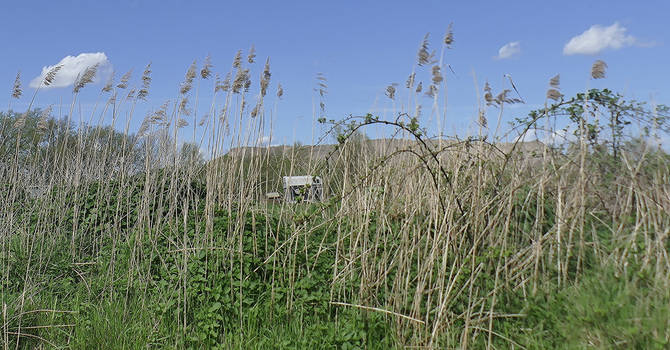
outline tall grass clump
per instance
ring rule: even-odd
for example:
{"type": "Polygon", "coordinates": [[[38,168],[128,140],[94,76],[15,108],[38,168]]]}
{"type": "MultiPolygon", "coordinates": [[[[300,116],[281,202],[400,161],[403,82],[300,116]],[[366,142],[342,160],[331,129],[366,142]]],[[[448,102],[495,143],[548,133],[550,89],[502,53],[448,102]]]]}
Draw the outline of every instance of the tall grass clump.
{"type": "MultiPolygon", "coordinates": [[[[314,119],[327,128],[314,145],[271,146],[272,133],[284,90],[273,82],[269,58],[258,66],[255,49],[237,52],[229,66],[219,71],[213,58],[191,63],[172,98],[157,106],[141,106],[149,112],[141,118],[134,114],[151,93],[151,64],[135,82],[130,70],[116,83],[112,76],[99,93],[99,106],[89,115],[74,116],[78,94],[95,79],[97,66],[89,67],[76,81],[68,114],[55,115],[52,108],[37,109],[37,89],[26,111],[0,113],[0,229],[2,277],[2,348],[54,347],[99,348],[191,347],[196,348],[428,348],[667,347],[670,324],[668,314],[670,206],[670,156],[652,141],[668,130],[668,108],[630,100],[610,90],[589,89],[568,99],[561,91],[559,75],[550,79],[543,108],[517,118],[505,131],[500,123],[506,106],[524,102],[512,82],[498,93],[486,82],[478,108],[476,136],[446,136],[448,64],[444,54],[455,42],[450,25],[437,61],[427,35],[419,47],[417,61],[404,87],[391,83],[385,90],[394,111],[390,119],[370,114],[330,120],[325,109],[326,78],[317,75],[318,108],[314,119]],[[281,176],[306,174],[322,176],[327,187],[324,203],[289,203],[266,200],[265,193],[281,190],[281,176]],[[422,112],[421,95],[431,98],[430,111],[422,112]],[[388,136],[373,141],[365,135],[373,131],[388,136]],[[489,128],[488,113],[496,116],[496,128],[489,128]],[[130,127],[137,118],[140,126],[136,133],[130,127]]],[[[600,60],[593,65],[592,79],[604,78],[607,65],[600,60]]],[[[14,100],[23,96],[18,74],[11,93],[14,100]]],[[[42,82],[47,87],[59,72],[55,68],[42,82]]]]}

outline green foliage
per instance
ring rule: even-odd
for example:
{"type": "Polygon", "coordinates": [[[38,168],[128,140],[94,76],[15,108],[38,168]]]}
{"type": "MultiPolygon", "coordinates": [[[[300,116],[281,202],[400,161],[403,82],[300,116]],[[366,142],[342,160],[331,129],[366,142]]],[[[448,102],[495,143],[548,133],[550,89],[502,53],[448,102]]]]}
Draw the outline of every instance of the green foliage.
{"type": "Polygon", "coordinates": [[[541,293],[532,298],[525,304],[524,311],[526,315],[523,319],[510,322],[507,334],[529,349],[542,349],[549,348],[572,349],[592,348],[605,349],[664,349],[668,347],[670,319],[670,301],[666,287],[654,285],[653,278],[638,267],[625,272],[609,267],[603,267],[591,271],[586,278],[572,286],[561,290],[550,282],[541,293]]]}
{"type": "Polygon", "coordinates": [[[604,146],[610,150],[613,157],[617,160],[628,135],[624,129],[634,123],[642,128],[638,131],[644,137],[652,136],[654,132],[670,132],[670,107],[663,105],[649,106],[644,102],[625,99],[623,95],[607,89],[592,89],[585,93],[578,93],[573,97],[567,100],[563,99],[544,108],[532,111],[524,118],[518,118],[511,124],[515,127],[521,127],[537,129],[542,129],[540,121],[546,118],[565,118],[562,123],[568,122],[569,128],[578,139],[584,136],[585,140],[594,148],[600,145],[604,146]]]}

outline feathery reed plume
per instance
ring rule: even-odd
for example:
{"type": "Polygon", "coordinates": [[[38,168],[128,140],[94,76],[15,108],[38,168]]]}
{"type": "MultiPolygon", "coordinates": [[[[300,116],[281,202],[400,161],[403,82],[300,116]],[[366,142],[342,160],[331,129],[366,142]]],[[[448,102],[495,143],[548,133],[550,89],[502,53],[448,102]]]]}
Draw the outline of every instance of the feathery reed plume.
{"type": "Polygon", "coordinates": [[[177,129],[180,129],[189,125],[189,123],[185,120],[181,118],[179,118],[177,122],[177,129]]]}
{"type": "Polygon", "coordinates": [[[506,103],[508,104],[523,103],[522,99],[508,97],[508,94],[512,91],[508,89],[504,89],[501,93],[498,94],[494,100],[494,102],[498,104],[499,105],[506,103]]]}
{"type": "Polygon", "coordinates": [[[201,78],[204,79],[208,79],[212,74],[211,68],[213,67],[212,63],[211,62],[211,55],[207,55],[204,62],[203,66],[200,72],[201,78]]]}
{"type": "Polygon", "coordinates": [[[550,79],[549,83],[550,87],[554,88],[555,89],[559,89],[560,87],[560,74],[558,74],[556,75],[550,79]]]}
{"type": "Polygon", "coordinates": [[[415,118],[419,118],[421,115],[422,105],[420,104],[416,104],[415,110],[415,114],[414,116],[415,118]]]}
{"type": "Polygon", "coordinates": [[[141,137],[145,136],[146,132],[151,124],[151,115],[149,114],[147,114],[143,120],[139,129],[137,133],[137,136],[141,138],[141,137]]]}
{"type": "Polygon", "coordinates": [[[128,86],[128,81],[130,80],[132,73],[132,69],[131,69],[122,76],[118,85],[117,84],[117,88],[124,89],[126,89],[128,86]]]}
{"type": "Polygon", "coordinates": [[[278,82],[277,92],[276,94],[277,98],[281,99],[284,93],[284,91],[282,85],[279,83],[278,82]]]}
{"type": "Polygon", "coordinates": [[[323,73],[319,72],[318,72],[316,77],[317,81],[317,88],[315,88],[315,91],[319,92],[319,96],[324,97],[327,93],[327,87],[328,89],[327,83],[327,79],[323,73]]]}
{"type": "Polygon", "coordinates": [[[244,91],[247,92],[248,92],[251,85],[251,81],[250,76],[247,71],[247,78],[244,82],[244,91]]]}
{"type": "Polygon", "coordinates": [[[322,101],[319,102],[321,112],[324,113],[325,113],[325,103],[322,101]]]}
{"type": "Polygon", "coordinates": [[[179,113],[185,115],[185,116],[189,116],[191,113],[190,109],[188,107],[188,97],[183,97],[180,102],[179,107],[179,113]]]}
{"type": "Polygon", "coordinates": [[[428,97],[434,98],[436,95],[438,91],[436,86],[431,84],[428,89],[425,93],[425,96],[428,97]]]}
{"type": "Polygon", "coordinates": [[[231,86],[231,74],[227,73],[225,78],[222,82],[219,77],[217,73],[217,78],[215,86],[215,92],[222,91],[226,92],[230,90],[231,86]]]}
{"type": "Polygon", "coordinates": [[[484,90],[485,94],[484,93],[484,98],[486,102],[486,105],[489,106],[493,104],[494,102],[493,93],[492,95],[492,90],[488,81],[485,82],[484,90]]]}
{"type": "Polygon", "coordinates": [[[487,120],[484,110],[480,110],[478,114],[478,122],[483,128],[487,128],[488,123],[487,120]]]}
{"type": "Polygon", "coordinates": [[[242,52],[241,50],[238,50],[234,58],[233,63],[233,68],[241,68],[242,52]]]}
{"type": "Polygon", "coordinates": [[[253,109],[252,110],[250,114],[251,117],[254,118],[258,115],[260,108],[260,103],[257,103],[253,109]]]}
{"type": "Polygon", "coordinates": [[[150,115],[150,123],[154,124],[155,123],[161,124],[165,122],[167,115],[167,109],[170,101],[168,100],[161,105],[161,107],[150,115]]]}
{"type": "Polygon", "coordinates": [[[83,73],[79,75],[74,84],[73,91],[74,93],[78,93],[83,87],[92,82],[97,72],[99,64],[95,64],[86,68],[83,73]]]}
{"type": "Polygon", "coordinates": [[[605,78],[607,66],[606,62],[605,62],[601,60],[598,60],[594,62],[594,63],[591,70],[591,77],[594,79],[600,79],[605,78]]]}
{"type": "Polygon", "coordinates": [[[263,72],[262,72],[260,85],[261,87],[261,96],[265,96],[267,92],[267,88],[268,88],[271,76],[270,70],[269,59],[268,57],[267,59],[264,68],[263,72]]]}
{"type": "Polygon", "coordinates": [[[137,98],[142,100],[146,100],[146,96],[148,96],[150,84],[151,84],[152,78],[150,77],[151,71],[151,63],[149,63],[146,67],[143,73],[142,78],[142,87],[139,91],[137,95],[137,98]]]}
{"type": "Polygon", "coordinates": [[[197,68],[196,65],[196,61],[194,60],[187,71],[184,82],[181,84],[180,88],[180,92],[182,95],[186,94],[191,90],[194,78],[196,77],[196,72],[197,68]]]}
{"type": "Polygon", "coordinates": [[[415,91],[417,94],[421,93],[423,88],[422,87],[422,82],[419,82],[415,91]]]}
{"type": "Polygon", "coordinates": [[[209,114],[204,114],[201,118],[199,122],[198,121],[198,126],[203,126],[209,118],[209,114]]]}
{"type": "Polygon", "coordinates": [[[238,69],[238,70],[232,84],[232,92],[237,94],[238,93],[244,88],[248,79],[249,71],[248,69],[238,69]]]}
{"type": "Polygon", "coordinates": [[[435,52],[429,52],[429,41],[428,43],[429,36],[428,32],[424,37],[420,48],[417,54],[417,64],[420,66],[433,63],[435,54],[435,52]]]}
{"type": "Polygon", "coordinates": [[[136,90],[135,88],[131,88],[128,93],[126,97],[126,100],[130,100],[134,98],[135,96],[136,90]]]}
{"type": "Polygon", "coordinates": [[[221,78],[219,73],[216,73],[215,76],[214,91],[217,92],[221,90],[222,90],[222,83],[221,78]]]}
{"type": "Polygon", "coordinates": [[[113,71],[108,78],[108,79],[106,83],[103,87],[101,91],[106,93],[112,91],[114,83],[114,77],[115,73],[113,71]]]}
{"type": "Polygon", "coordinates": [[[411,89],[414,85],[415,79],[415,72],[414,72],[409,75],[407,80],[406,83],[406,87],[407,89],[411,89]]]}
{"type": "Polygon", "coordinates": [[[41,131],[45,131],[47,129],[48,125],[48,119],[51,113],[52,109],[52,105],[49,105],[46,109],[41,112],[38,123],[37,124],[37,129],[41,131]]]}
{"type": "Polygon", "coordinates": [[[557,90],[558,89],[551,88],[549,89],[548,89],[546,94],[546,98],[549,99],[556,101],[559,101],[563,96],[564,95],[557,90]]]}
{"type": "Polygon", "coordinates": [[[448,47],[446,48],[450,48],[454,41],[453,30],[453,23],[454,22],[450,23],[445,34],[443,42],[448,47]]]}
{"type": "Polygon", "coordinates": [[[441,75],[440,68],[438,65],[434,65],[432,68],[432,78],[433,84],[437,86],[438,85],[443,81],[443,76],[441,75]]]}
{"type": "Polygon", "coordinates": [[[20,117],[16,119],[15,123],[13,125],[14,128],[18,129],[22,129],[25,125],[29,111],[28,110],[23,113],[22,113],[20,117]]]}
{"type": "Polygon", "coordinates": [[[117,93],[115,92],[109,97],[108,102],[110,104],[112,104],[116,102],[117,97],[117,93]]]}
{"type": "Polygon", "coordinates": [[[385,95],[392,100],[394,100],[395,99],[396,87],[399,84],[395,83],[391,83],[393,84],[388,85],[385,92],[385,95]]]}
{"type": "Polygon", "coordinates": [[[497,95],[494,100],[495,103],[499,105],[503,104],[508,98],[507,95],[510,91],[511,90],[505,89],[497,95]]]}
{"type": "Polygon", "coordinates": [[[549,84],[550,88],[548,89],[546,94],[546,98],[551,100],[558,101],[563,97],[563,94],[559,92],[560,88],[560,74],[556,75],[550,79],[549,84]]]}
{"type": "Polygon", "coordinates": [[[20,71],[18,71],[16,76],[12,91],[12,97],[16,99],[19,99],[22,94],[21,84],[20,75],[20,71]]]}
{"type": "Polygon", "coordinates": [[[256,46],[252,45],[249,51],[249,53],[247,59],[248,63],[252,64],[255,63],[255,59],[256,55],[255,51],[255,47],[256,46]]]}
{"type": "Polygon", "coordinates": [[[51,85],[57,74],[61,69],[63,65],[57,65],[50,69],[45,76],[42,82],[42,85],[47,86],[51,85]]]}

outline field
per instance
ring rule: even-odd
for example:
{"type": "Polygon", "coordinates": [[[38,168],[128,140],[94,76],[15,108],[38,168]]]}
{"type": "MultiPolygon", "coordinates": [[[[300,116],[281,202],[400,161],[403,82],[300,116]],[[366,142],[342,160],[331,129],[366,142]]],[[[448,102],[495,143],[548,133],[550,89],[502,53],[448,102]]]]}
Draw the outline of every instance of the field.
{"type": "MultiPolygon", "coordinates": [[[[437,68],[424,92],[411,75],[406,88],[388,86],[387,97],[408,100],[407,108],[396,110],[390,120],[371,114],[335,120],[316,114],[314,120],[325,129],[319,144],[274,146],[260,141],[272,119],[263,100],[269,92],[269,65],[248,64],[261,72],[260,85],[251,87],[249,68],[238,52],[228,80],[214,80],[207,64],[189,67],[177,100],[149,112],[138,131],[130,130],[129,116],[150,90],[150,67],[138,81],[137,92],[129,93],[129,75],[103,86],[100,106],[112,125],[97,123],[98,115],[74,119],[77,94],[90,83],[85,72],[76,84],[70,111],[59,115],[47,107],[0,113],[0,204],[2,349],[63,348],[179,348],[422,349],[467,348],[508,349],[583,348],[662,349],[670,346],[670,156],[653,140],[668,131],[668,108],[630,101],[613,91],[592,89],[572,97],[561,95],[559,77],[551,80],[544,106],[509,125],[500,125],[504,107],[521,102],[510,89],[495,93],[486,85],[482,93],[477,135],[461,138],[430,131],[425,120],[439,117],[446,83],[437,68]],[[290,203],[266,201],[265,193],[281,190],[282,175],[321,175],[327,188],[324,203],[290,203]],[[190,112],[198,106],[198,87],[212,87],[211,112],[201,119],[190,112]],[[422,116],[418,97],[428,91],[433,111],[422,116]],[[387,137],[372,140],[365,136],[381,129],[387,137]],[[183,134],[193,128],[192,142],[184,142],[183,134]],[[565,125],[573,126],[569,134],[560,132],[565,125]],[[259,95],[254,106],[249,89],[259,95]]],[[[606,65],[600,60],[593,65],[592,79],[602,79],[606,65]]],[[[416,71],[427,66],[420,49],[416,71]]],[[[18,77],[14,97],[23,95],[18,77]]]]}

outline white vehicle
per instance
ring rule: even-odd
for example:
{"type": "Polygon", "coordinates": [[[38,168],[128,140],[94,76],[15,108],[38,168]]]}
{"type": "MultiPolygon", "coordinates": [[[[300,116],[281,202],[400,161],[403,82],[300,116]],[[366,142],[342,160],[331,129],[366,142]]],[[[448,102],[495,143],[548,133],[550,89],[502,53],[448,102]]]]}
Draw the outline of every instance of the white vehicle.
{"type": "Polygon", "coordinates": [[[286,202],[292,203],[304,201],[307,202],[319,202],[323,200],[323,183],[321,177],[308,175],[306,176],[287,176],[283,177],[284,198],[286,202]]]}

